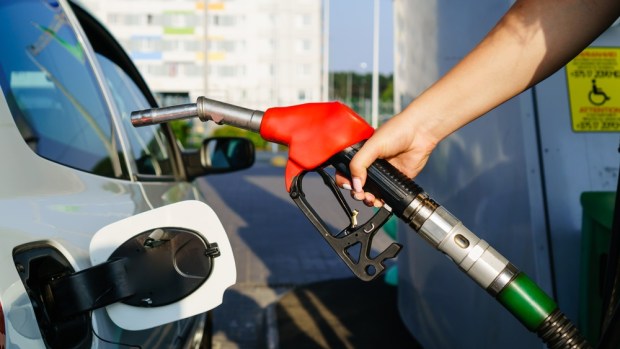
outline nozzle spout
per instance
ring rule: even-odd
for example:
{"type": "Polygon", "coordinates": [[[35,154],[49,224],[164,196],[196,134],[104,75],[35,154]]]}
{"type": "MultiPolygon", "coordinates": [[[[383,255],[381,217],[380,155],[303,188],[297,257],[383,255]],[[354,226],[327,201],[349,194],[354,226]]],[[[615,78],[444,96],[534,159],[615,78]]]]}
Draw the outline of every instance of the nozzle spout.
{"type": "Polygon", "coordinates": [[[261,111],[249,109],[230,104],[217,101],[199,96],[196,103],[135,111],[131,113],[131,122],[134,127],[138,127],[162,123],[175,120],[187,119],[197,117],[204,122],[211,120],[218,124],[223,124],[237,127],[256,132],[260,132],[260,126],[264,113],[261,111]]]}
{"type": "Polygon", "coordinates": [[[190,104],[186,104],[174,106],[135,111],[131,113],[131,122],[134,127],[138,127],[162,123],[177,120],[186,119],[198,116],[198,110],[196,102],[190,104]]]}

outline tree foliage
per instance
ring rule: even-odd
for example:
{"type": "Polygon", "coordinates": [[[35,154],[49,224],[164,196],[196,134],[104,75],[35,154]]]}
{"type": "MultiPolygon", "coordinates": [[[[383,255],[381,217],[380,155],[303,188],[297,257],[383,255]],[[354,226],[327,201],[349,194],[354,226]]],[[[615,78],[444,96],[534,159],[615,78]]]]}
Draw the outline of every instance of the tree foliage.
{"type": "MultiPolygon", "coordinates": [[[[372,90],[372,74],[360,74],[353,72],[334,72],[332,76],[332,84],[331,99],[341,100],[347,102],[349,101],[354,102],[371,98],[372,90]]],[[[379,94],[381,102],[392,102],[393,98],[393,75],[379,75],[379,94]]]]}

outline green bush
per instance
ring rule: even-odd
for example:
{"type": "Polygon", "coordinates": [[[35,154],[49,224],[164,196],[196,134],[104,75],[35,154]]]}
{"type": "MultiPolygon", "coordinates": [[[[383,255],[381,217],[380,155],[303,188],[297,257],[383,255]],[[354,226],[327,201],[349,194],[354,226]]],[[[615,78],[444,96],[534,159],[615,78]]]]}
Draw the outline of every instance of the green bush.
{"type": "Polygon", "coordinates": [[[177,120],[170,122],[170,127],[171,127],[176,139],[182,144],[184,148],[196,148],[196,145],[190,143],[192,129],[191,128],[191,123],[186,120],[177,120]]]}

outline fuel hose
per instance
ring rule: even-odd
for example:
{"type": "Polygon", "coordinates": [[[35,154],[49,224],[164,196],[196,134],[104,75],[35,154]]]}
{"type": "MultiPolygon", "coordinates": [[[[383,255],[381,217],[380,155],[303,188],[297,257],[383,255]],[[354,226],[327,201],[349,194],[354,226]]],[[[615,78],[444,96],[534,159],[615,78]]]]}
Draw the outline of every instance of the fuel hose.
{"type": "MultiPolygon", "coordinates": [[[[485,241],[479,238],[468,229],[461,222],[442,206],[438,204],[414,182],[385,160],[379,159],[370,166],[367,173],[367,184],[364,189],[382,198],[386,204],[390,206],[395,214],[417,232],[434,247],[449,257],[464,272],[501,304],[529,330],[536,333],[550,349],[570,348],[591,348],[575,326],[560,310],[555,302],[524,273],[520,271],[485,241]]],[[[341,151],[330,159],[330,163],[340,171],[349,175],[349,163],[362,144],[361,143],[341,151]]]]}

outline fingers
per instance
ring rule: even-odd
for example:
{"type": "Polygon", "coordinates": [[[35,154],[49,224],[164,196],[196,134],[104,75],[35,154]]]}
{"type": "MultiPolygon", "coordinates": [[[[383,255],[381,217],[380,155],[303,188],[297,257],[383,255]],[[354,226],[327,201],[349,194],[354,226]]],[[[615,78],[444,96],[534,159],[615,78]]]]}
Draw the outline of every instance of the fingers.
{"type": "Polygon", "coordinates": [[[378,208],[383,206],[384,202],[380,199],[375,197],[372,193],[368,192],[365,192],[357,193],[353,190],[351,190],[351,197],[356,200],[359,201],[363,202],[363,204],[369,207],[374,207],[378,208]]]}
{"type": "Polygon", "coordinates": [[[365,192],[363,188],[367,177],[367,169],[380,155],[378,146],[373,146],[373,140],[371,137],[356,154],[350,162],[349,167],[351,174],[351,178],[350,180],[338,172],[336,175],[336,182],[338,186],[344,189],[351,190],[351,194],[354,199],[363,202],[366,206],[373,207],[380,207],[383,205],[383,201],[377,198],[371,193],[365,192]]]}
{"type": "Polygon", "coordinates": [[[365,193],[364,194],[364,199],[362,200],[365,205],[369,207],[374,207],[378,208],[382,206],[383,206],[383,201],[375,197],[372,193],[367,192],[365,193]]]}
{"type": "Polygon", "coordinates": [[[351,182],[350,181],[347,177],[343,175],[339,172],[337,170],[335,177],[335,181],[338,187],[348,190],[352,190],[351,182]]]}
{"type": "Polygon", "coordinates": [[[361,179],[358,177],[352,177],[352,191],[353,197],[357,200],[361,201],[365,199],[365,195],[361,179]]]}
{"type": "Polygon", "coordinates": [[[378,148],[372,146],[372,138],[367,141],[367,142],[355,155],[349,164],[349,168],[351,172],[351,183],[354,191],[357,193],[363,192],[363,187],[366,181],[367,173],[367,169],[379,156],[378,148]]]}
{"type": "Polygon", "coordinates": [[[365,200],[365,194],[362,187],[359,183],[359,179],[355,179],[352,181],[340,173],[336,172],[335,180],[338,187],[347,190],[351,191],[351,196],[355,199],[359,201],[365,200]],[[360,190],[355,190],[356,187],[360,190]]]}
{"type": "Polygon", "coordinates": [[[383,201],[377,198],[371,193],[362,191],[360,192],[356,192],[354,191],[350,180],[339,172],[336,172],[335,179],[337,186],[343,189],[351,191],[351,197],[358,201],[362,201],[366,206],[371,207],[379,207],[383,206],[383,201]]]}

